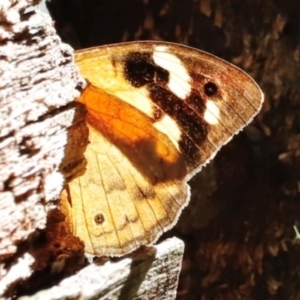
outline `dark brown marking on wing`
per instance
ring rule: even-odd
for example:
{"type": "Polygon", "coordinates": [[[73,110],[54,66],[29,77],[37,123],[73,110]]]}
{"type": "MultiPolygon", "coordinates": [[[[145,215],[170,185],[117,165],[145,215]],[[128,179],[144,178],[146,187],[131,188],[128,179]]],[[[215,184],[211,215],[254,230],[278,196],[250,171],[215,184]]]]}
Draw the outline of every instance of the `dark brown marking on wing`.
{"type": "Polygon", "coordinates": [[[208,131],[208,127],[206,122],[201,118],[202,116],[198,114],[189,106],[183,101],[163,87],[154,84],[149,87],[149,91],[151,99],[157,105],[176,122],[179,126],[197,145],[201,145],[206,138],[208,131]]]}
{"type": "Polygon", "coordinates": [[[201,155],[197,146],[186,134],[183,134],[178,144],[184,158],[184,159],[189,167],[193,167],[194,168],[198,166],[199,165],[199,161],[201,161],[201,155]]]}
{"type": "Polygon", "coordinates": [[[162,119],[165,114],[164,113],[160,108],[156,107],[155,109],[154,107],[153,118],[155,122],[156,122],[162,119]]]}
{"type": "Polygon", "coordinates": [[[217,94],[218,92],[218,88],[216,84],[210,81],[211,82],[208,82],[204,85],[204,89],[205,95],[211,97],[217,94]]]}
{"type": "MultiPolygon", "coordinates": [[[[201,110],[201,106],[199,109],[202,113],[200,114],[187,104],[165,88],[155,84],[149,86],[149,94],[152,101],[156,104],[168,115],[176,122],[182,131],[182,139],[179,143],[179,146],[186,159],[189,158],[188,160],[194,161],[193,165],[195,164],[195,160],[199,155],[199,151],[198,147],[206,140],[208,132],[208,125],[203,118],[204,104],[201,110]]],[[[195,102],[200,101],[200,97],[192,93],[190,97],[190,101],[195,102]]]]}
{"type": "Polygon", "coordinates": [[[169,72],[155,64],[150,53],[146,53],[132,52],[127,55],[124,64],[124,73],[125,77],[129,82],[133,86],[138,88],[150,83],[156,82],[157,84],[166,85],[169,80],[169,72]]]}
{"type": "Polygon", "coordinates": [[[97,225],[100,225],[104,223],[105,219],[103,214],[101,213],[99,213],[95,215],[94,220],[97,225]]]}
{"type": "Polygon", "coordinates": [[[205,110],[206,110],[206,103],[205,105],[206,100],[202,98],[198,91],[194,89],[193,89],[190,95],[189,96],[185,101],[185,103],[189,106],[195,111],[203,118],[205,110]]]}

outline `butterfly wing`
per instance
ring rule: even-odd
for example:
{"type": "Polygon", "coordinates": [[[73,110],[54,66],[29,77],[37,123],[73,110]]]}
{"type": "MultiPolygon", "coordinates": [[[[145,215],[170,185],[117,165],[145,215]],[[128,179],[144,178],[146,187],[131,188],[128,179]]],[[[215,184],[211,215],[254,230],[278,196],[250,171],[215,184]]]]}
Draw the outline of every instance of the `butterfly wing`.
{"type": "Polygon", "coordinates": [[[79,51],[76,55],[76,61],[81,73],[90,83],[79,100],[86,105],[88,112],[87,121],[90,128],[90,144],[85,152],[88,163],[85,174],[70,183],[67,203],[71,203],[67,210],[70,217],[74,233],[84,240],[87,252],[102,255],[121,255],[132,251],[141,245],[153,243],[164,231],[173,226],[182,210],[189,200],[187,180],[212,158],[222,145],[228,142],[232,136],[249,123],[260,109],[263,99],[262,92],[254,81],[241,70],[226,62],[206,53],[181,45],[157,42],[135,42],[101,47],[79,51]]]}

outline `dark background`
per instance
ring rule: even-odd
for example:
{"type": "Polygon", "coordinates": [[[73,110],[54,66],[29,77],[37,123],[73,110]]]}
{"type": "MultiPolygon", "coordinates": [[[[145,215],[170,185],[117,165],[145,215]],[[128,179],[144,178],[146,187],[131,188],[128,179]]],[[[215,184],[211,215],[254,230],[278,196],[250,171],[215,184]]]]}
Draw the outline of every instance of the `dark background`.
{"type": "Polygon", "coordinates": [[[191,181],[192,197],[190,204],[184,211],[176,227],[162,237],[176,235],[185,241],[186,249],[178,290],[177,299],[300,299],[300,248],[293,227],[299,225],[300,207],[300,62],[300,4],[296,1],[267,0],[263,1],[251,0],[247,1],[187,0],[168,1],[164,0],[51,0],[47,4],[61,38],[76,49],[117,42],[141,39],[154,39],[183,43],[212,53],[237,65],[254,77],[264,91],[266,99],[262,110],[251,125],[220,151],[212,163],[191,181]]]}

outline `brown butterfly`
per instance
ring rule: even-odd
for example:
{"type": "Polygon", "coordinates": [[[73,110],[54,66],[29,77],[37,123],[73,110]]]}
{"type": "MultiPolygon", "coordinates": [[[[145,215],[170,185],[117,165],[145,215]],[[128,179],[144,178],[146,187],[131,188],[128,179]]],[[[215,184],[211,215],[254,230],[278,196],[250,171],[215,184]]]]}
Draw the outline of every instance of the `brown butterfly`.
{"type": "Polygon", "coordinates": [[[132,251],[140,246],[154,243],[163,232],[174,226],[183,208],[188,204],[190,193],[187,181],[215,156],[216,152],[253,119],[260,109],[263,101],[263,95],[257,83],[241,70],[227,62],[207,53],[181,45],[162,42],[146,41],[119,44],[99,47],[78,51],[75,56],[81,74],[90,83],[78,100],[86,105],[90,141],[85,154],[88,164],[84,175],[72,181],[62,197],[62,204],[74,234],[84,241],[87,252],[99,255],[119,256],[132,251]]]}

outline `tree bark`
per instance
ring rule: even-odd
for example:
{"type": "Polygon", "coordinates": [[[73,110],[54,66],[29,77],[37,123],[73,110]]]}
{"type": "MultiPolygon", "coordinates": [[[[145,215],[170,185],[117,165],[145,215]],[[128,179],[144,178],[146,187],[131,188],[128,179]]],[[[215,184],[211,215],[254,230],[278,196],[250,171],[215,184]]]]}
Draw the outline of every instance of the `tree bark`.
{"type": "MultiPolygon", "coordinates": [[[[85,82],[79,76],[77,69],[73,61],[73,53],[71,47],[62,43],[56,33],[51,19],[33,8],[37,1],[9,1],[0,4],[0,132],[0,280],[0,294],[8,297],[11,293],[15,294],[14,283],[32,275],[36,261],[32,250],[37,231],[45,228],[47,219],[47,212],[52,200],[58,197],[63,187],[65,180],[84,170],[85,164],[83,154],[87,141],[87,129],[85,123],[85,111],[83,107],[73,101],[79,94],[85,82]],[[74,164],[74,157],[78,158],[74,164]],[[77,142],[80,135],[81,141],[77,142]]],[[[44,257],[40,262],[39,266],[46,262],[44,257]]]]}

